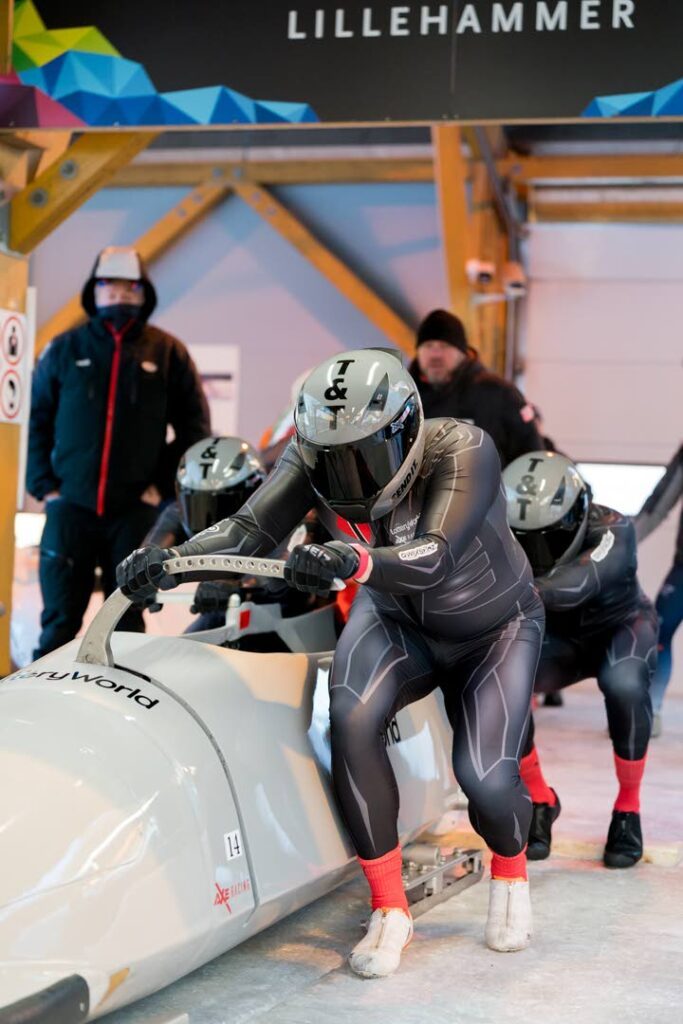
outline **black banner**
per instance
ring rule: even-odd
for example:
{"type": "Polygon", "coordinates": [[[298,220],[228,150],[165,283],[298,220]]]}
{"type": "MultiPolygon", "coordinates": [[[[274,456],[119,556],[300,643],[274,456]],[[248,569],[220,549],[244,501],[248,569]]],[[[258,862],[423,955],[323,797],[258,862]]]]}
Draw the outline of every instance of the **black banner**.
{"type": "Polygon", "coordinates": [[[94,23],[124,56],[143,64],[160,92],[222,84],[256,99],[309,103],[322,122],[438,121],[444,118],[518,120],[580,117],[595,96],[653,91],[683,77],[683,2],[677,0],[475,0],[471,2],[374,2],[367,0],[170,0],[118,0],[114,4],[81,0],[37,1],[36,5],[50,29],[94,23]]]}

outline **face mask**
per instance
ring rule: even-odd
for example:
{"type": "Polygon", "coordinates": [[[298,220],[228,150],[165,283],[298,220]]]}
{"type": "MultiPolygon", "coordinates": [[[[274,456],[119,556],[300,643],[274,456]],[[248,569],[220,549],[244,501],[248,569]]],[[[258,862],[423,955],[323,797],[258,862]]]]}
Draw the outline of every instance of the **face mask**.
{"type": "Polygon", "coordinates": [[[112,324],[116,330],[121,330],[129,321],[139,319],[142,312],[142,307],[124,303],[120,303],[107,306],[99,307],[97,313],[97,318],[102,321],[107,321],[112,324]]]}

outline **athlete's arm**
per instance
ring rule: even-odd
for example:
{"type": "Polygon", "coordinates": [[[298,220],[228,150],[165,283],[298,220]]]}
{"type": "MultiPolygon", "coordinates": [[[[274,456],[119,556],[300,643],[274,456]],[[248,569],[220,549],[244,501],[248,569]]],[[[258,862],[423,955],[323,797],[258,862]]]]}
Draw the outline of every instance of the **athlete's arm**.
{"type": "Polygon", "coordinates": [[[459,443],[459,429],[454,425],[452,432],[444,437],[442,449],[427,468],[429,480],[415,538],[408,543],[370,549],[367,568],[355,578],[372,588],[392,593],[413,593],[437,586],[454,567],[470,547],[490,508],[501,491],[500,460],[495,446],[489,435],[477,428],[468,428],[472,434],[470,445],[459,443]]]}
{"type": "Polygon", "coordinates": [[[607,520],[595,527],[590,527],[587,535],[589,546],[575,559],[550,571],[546,576],[537,578],[535,582],[546,608],[557,611],[573,609],[599,596],[602,590],[622,580],[626,581],[636,570],[636,552],[635,535],[632,522],[614,512],[607,520]]]}
{"type": "Polygon", "coordinates": [[[637,540],[641,542],[661,524],[675,505],[683,496],[683,444],[668,465],[665,473],[643,505],[634,520],[637,540]]]}
{"type": "Polygon", "coordinates": [[[239,511],[232,516],[208,528],[177,548],[180,557],[216,553],[257,556],[271,553],[303,519],[314,504],[314,496],[303,464],[292,441],[264,482],[239,511]]]}

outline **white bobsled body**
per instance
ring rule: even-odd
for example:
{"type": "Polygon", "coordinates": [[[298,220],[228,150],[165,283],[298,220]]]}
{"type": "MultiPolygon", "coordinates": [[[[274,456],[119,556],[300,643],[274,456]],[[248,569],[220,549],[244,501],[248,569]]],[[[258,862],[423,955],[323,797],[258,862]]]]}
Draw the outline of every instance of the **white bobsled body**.
{"type": "MultiPolygon", "coordinates": [[[[5,679],[0,687],[0,844],[4,869],[0,875],[0,1007],[5,1007],[74,974],[86,980],[89,991],[89,1020],[159,989],[334,887],[354,869],[353,853],[335,804],[329,772],[328,654],[257,654],[225,649],[190,637],[166,638],[117,632],[111,640],[114,668],[79,662],[77,641],[5,679]]],[[[443,814],[456,791],[450,760],[451,737],[438,693],[400,712],[387,731],[388,750],[401,792],[400,833],[405,841],[443,814]]]]}

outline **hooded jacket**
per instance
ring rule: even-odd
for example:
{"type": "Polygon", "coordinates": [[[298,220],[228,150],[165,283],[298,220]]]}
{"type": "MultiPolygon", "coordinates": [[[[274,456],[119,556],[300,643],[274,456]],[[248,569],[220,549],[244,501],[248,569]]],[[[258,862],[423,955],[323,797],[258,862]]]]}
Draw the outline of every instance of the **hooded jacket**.
{"type": "Polygon", "coordinates": [[[544,449],[543,441],[536,427],[533,408],[514,385],[486,369],[478,359],[475,350],[470,348],[466,360],[461,363],[448,383],[440,387],[433,386],[422,377],[417,359],[410,364],[409,371],[417,383],[426,418],[451,417],[474,424],[488,433],[496,444],[503,468],[520,455],[544,449]]]}
{"type": "Polygon", "coordinates": [[[146,322],[157,304],[155,291],[143,269],[145,299],[139,316],[117,331],[111,323],[100,318],[95,307],[93,274],[82,291],[82,304],[90,319],[82,326],[57,336],[44,351],[34,371],[27,468],[27,491],[40,500],[57,489],[63,498],[103,515],[121,512],[137,502],[149,485],[155,485],[165,499],[174,495],[174,476],[182,452],[193,443],[210,434],[209,411],[196,367],[181,341],[146,322]],[[171,444],[166,443],[167,426],[172,426],[175,436],[171,444]]]}

